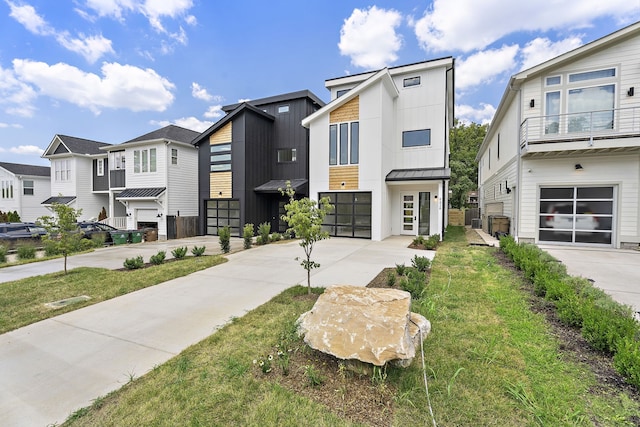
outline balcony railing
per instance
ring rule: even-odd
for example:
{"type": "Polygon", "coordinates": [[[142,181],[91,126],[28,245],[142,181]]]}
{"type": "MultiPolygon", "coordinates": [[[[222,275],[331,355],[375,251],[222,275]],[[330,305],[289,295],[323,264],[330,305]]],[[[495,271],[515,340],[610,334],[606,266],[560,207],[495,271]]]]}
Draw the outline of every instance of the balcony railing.
{"type": "Polygon", "coordinates": [[[621,137],[640,136],[640,107],[626,108],[565,114],[531,117],[524,120],[520,128],[520,143],[523,150],[531,143],[548,143],[565,142],[575,140],[587,140],[591,142],[595,139],[609,139],[621,137]]]}
{"type": "Polygon", "coordinates": [[[127,229],[127,218],[126,216],[124,217],[109,217],[99,222],[109,225],[118,229],[127,229]]]}

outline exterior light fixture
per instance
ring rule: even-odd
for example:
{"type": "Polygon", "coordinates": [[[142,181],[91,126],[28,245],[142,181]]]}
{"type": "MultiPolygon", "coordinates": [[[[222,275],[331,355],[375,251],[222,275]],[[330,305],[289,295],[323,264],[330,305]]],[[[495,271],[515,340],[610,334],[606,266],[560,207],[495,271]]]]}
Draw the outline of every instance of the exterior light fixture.
{"type": "Polygon", "coordinates": [[[575,164],[575,170],[582,170],[583,168],[583,166],[582,165],[578,163],[579,164],[575,164]]]}

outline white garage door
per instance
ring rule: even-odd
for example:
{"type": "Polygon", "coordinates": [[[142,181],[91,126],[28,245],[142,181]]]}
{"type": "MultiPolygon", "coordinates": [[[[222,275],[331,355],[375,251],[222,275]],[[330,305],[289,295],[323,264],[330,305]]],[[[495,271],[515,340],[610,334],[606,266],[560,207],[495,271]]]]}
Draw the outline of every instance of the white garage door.
{"type": "Polygon", "coordinates": [[[157,222],[158,220],[157,213],[158,213],[157,209],[136,209],[136,218],[138,222],[157,222]]]}
{"type": "Polygon", "coordinates": [[[539,230],[538,241],[543,242],[553,242],[612,245],[613,227],[614,187],[589,187],[574,186],[570,187],[558,187],[540,188],[539,213],[539,230]]]}

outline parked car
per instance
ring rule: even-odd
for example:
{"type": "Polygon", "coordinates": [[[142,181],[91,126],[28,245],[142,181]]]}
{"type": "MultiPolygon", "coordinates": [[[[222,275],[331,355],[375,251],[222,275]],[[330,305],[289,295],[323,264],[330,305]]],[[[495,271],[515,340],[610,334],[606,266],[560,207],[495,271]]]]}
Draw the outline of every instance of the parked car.
{"type": "Polygon", "coordinates": [[[546,218],[545,224],[547,228],[551,228],[555,229],[557,233],[566,232],[570,232],[574,227],[573,221],[575,217],[575,230],[582,232],[592,231],[598,229],[599,225],[599,221],[597,217],[593,215],[591,210],[587,204],[582,203],[578,203],[576,207],[576,211],[580,215],[574,215],[574,207],[572,202],[564,202],[562,203],[556,203],[550,206],[548,210],[549,215],[546,218]]]}
{"type": "Polygon", "coordinates": [[[9,248],[13,248],[17,241],[26,240],[39,242],[42,236],[47,234],[46,230],[42,227],[34,223],[26,223],[0,223],[0,244],[5,243],[9,248]]]}
{"type": "Polygon", "coordinates": [[[91,240],[94,235],[103,235],[105,240],[105,244],[112,244],[113,242],[111,234],[112,231],[118,231],[118,229],[103,223],[86,221],[78,223],[80,230],[84,233],[83,237],[91,240]]]}

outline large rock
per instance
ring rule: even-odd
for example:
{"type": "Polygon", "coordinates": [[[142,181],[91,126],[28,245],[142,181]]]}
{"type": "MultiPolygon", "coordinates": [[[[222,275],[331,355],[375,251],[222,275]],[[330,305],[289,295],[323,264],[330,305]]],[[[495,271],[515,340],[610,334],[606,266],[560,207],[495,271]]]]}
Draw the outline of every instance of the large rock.
{"type": "Polygon", "coordinates": [[[312,309],[301,315],[298,321],[298,331],[308,345],[315,349],[345,360],[357,360],[379,366],[391,361],[397,361],[402,366],[408,366],[415,355],[416,349],[420,344],[420,332],[425,337],[430,331],[430,322],[419,314],[410,312],[411,297],[408,292],[394,289],[370,288],[342,285],[328,287],[320,296],[312,309]]]}

